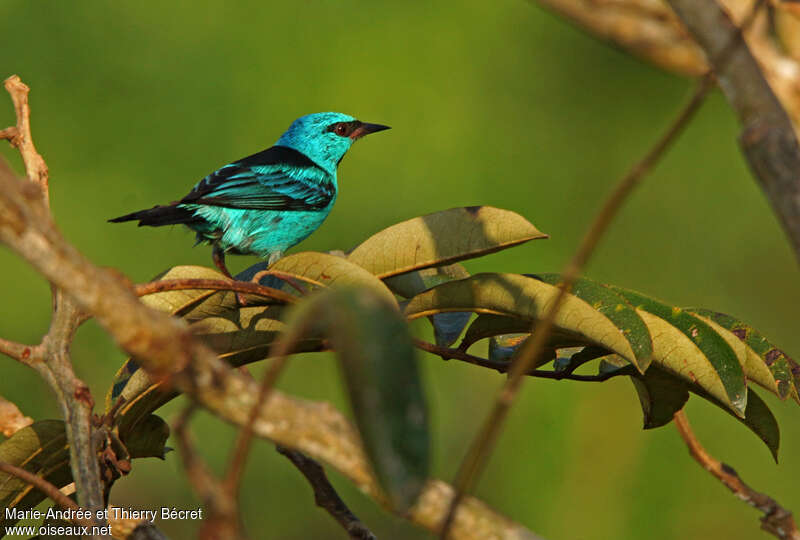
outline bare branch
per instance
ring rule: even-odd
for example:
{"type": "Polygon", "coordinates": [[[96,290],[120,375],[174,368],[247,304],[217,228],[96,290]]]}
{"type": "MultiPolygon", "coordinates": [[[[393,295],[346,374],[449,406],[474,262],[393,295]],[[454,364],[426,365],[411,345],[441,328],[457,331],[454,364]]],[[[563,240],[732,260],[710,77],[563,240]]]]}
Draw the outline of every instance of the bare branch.
{"type": "Polygon", "coordinates": [[[314,491],[314,496],[316,505],[328,512],[347,532],[350,538],[358,540],[377,540],[373,534],[350,510],[338,495],[328,479],[322,466],[314,460],[295,450],[277,445],[276,450],[289,459],[306,478],[314,491]]]}
{"type": "Polygon", "coordinates": [[[730,17],[715,0],[667,0],[711,59],[710,63],[719,80],[722,89],[743,125],[740,144],[753,172],[759,181],[793,246],[796,256],[800,259],[800,146],[791,120],[771,88],[752,52],[745,46],[737,47],[727,59],[720,59],[720,54],[726,46],[728,36],[737,29],[730,17]]]}
{"type": "Polygon", "coordinates": [[[41,352],[41,347],[37,346],[29,346],[1,338],[0,339],[0,353],[4,354],[30,367],[34,363],[42,360],[41,352]]]}
{"type": "MultiPolygon", "coordinates": [[[[563,15],[591,33],[614,42],[634,54],[648,60],[665,69],[692,76],[700,76],[709,71],[708,52],[700,46],[665,0],[537,0],[542,4],[563,15]]],[[[769,16],[765,12],[751,25],[745,36],[749,49],[757,60],[766,78],[796,126],[800,126],[800,9],[795,1],[772,0],[769,16]]],[[[739,27],[751,8],[752,0],[720,0],[719,3],[739,27]]]]}
{"type": "Polygon", "coordinates": [[[196,453],[188,432],[188,423],[196,408],[196,404],[190,404],[179,417],[173,426],[174,434],[178,443],[183,465],[188,478],[194,489],[205,503],[208,516],[204,519],[199,536],[201,539],[214,540],[220,538],[224,538],[233,540],[241,537],[241,527],[236,500],[231,494],[216,478],[207,466],[196,453]]]}
{"type": "Polygon", "coordinates": [[[15,74],[5,80],[5,87],[12,99],[16,111],[17,123],[16,127],[3,130],[1,138],[7,138],[20,152],[27,171],[28,178],[41,188],[47,206],[49,206],[49,200],[48,169],[41,155],[37,152],[31,135],[30,124],[30,111],[28,103],[29,88],[15,74]]]}
{"type": "MultiPolygon", "coordinates": [[[[446,360],[453,359],[494,370],[500,373],[507,373],[511,366],[511,362],[498,361],[487,359],[469,354],[460,349],[456,349],[440,346],[414,338],[414,345],[421,350],[437,355],[446,360]]],[[[531,369],[525,374],[531,377],[558,380],[569,380],[585,382],[602,382],[618,376],[635,374],[632,370],[622,369],[597,375],[583,375],[575,374],[570,371],[559,371],[536,369],[531,369]]]]}
{"type": "Polygon", "coordinates": [[[673,420],[692,457],[706,470],[718,479],[735,494],[737,498],[763,512],[762,520],[762,529],[783,540],[800,540],[800,533],[797,528],[791,512],[783,508],[772,498],[754,490],[744,483],[735,470],[728,465],[717,460],[706,451],[693,433],[684,411],[680,410],[674,416],[673,420]]]}

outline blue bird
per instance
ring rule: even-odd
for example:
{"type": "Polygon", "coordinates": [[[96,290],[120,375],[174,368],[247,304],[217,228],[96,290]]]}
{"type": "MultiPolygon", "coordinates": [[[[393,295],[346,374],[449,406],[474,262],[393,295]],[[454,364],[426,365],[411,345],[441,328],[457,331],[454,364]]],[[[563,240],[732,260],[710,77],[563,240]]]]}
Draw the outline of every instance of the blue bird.
{"type": "Polygon", "coordinates": [[[197,241],[211,243],[214,263],[226,276],[230,277],[225,262],[225,253],[253,254],[268,260],[269,265],[282,256],[283,252],[300,242],[318,228],[329,214],[337,196],[337,166],[354,142],[365,135],[390,128],[384,125],[365,123],[345,114],[333,112],[322,112],[299,117],[272,147],[222,167],[200,180],[183,199],[169,204],[135,212],[109,220],[115,222],[138,220],[138,225],[157,226],[183,224],[196,232],[197,241]]]}

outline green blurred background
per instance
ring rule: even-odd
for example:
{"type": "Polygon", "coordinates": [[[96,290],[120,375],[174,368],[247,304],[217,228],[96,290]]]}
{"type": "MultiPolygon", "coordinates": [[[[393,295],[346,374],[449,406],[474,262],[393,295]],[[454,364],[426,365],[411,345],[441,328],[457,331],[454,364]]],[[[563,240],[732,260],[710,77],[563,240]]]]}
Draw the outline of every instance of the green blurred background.
{"type": "MultiPolygon", "coordinates": [[[[611,185],[653,142],[687,96],[691,82],[660,71],[587,36],[555,16],[523,0],[451,3],[308,0],[297,2],[39,2],[7,0],[0,4],[2,78],[17,72],[31,88],[34,137],[50,168],[52,208],[64,235],[97,264],[115,267],[142,282],[171,265],[211,263],[208,247],[192,248],[193,236],[183,228],[147,229],[105,223],[108,218],[181,197],[195,181],[224,163],[270,146],[296,116],[333,109],[395,128],[358,144],[340,166],[340,197],[328,221],[299,248],[307,250],[346,249],[385,226],[410,217],[455,206],[485,204],[518,211],[552,237],[465,264],[472,271],[559,272],[611,185]]],[[[485,501],[549,539],[767,538],[758,528],[758,512],[744,506],[691,460],[673,428],[641,431],[641,412],[629,381],[590,384],[530,380],[526,386],[476,493],[485,501]]],[[[795,310],[800,301],[797,264],[778,225],[736,146],[737,124],[723,98],[717,93],[655,171],[626,204],[587,270],[590,277],[638,289],[674,304],[713,307],[749,321],[792,354],[800,353],[795,310]]],[[[727,415],[694,397],[688,408],[697,433],[713,454],[735,466],[744,478],[791,509],[800,510],[800,410],[768,396],[783,429],[781,464],[775,466],[762,442],[727,415]]],[[[337,524],[315,506],[305,480],[267,442],[256,443],[242,494],[243,519],[252,538],[343,538],[337,524]]],[[[475,367],[426,356],[422,362],[432,415],[436,477],[450,479],[503,377],[475,367]]],[[[0,314],[0,336],[35,343],[49,324],[49,291],[44,281],[8,250],[0,247],[3,308],[0,314]]],[[[165,460],[140,460],[112,492],[112,504],[144,508],[197,506],[173,452],[165,460]]],[[[73,348],[76,367],[99,403],[124,357],[93,322],[81,329],[73,348]]],[[[327,354],[295,358],[279,386],[287,392],[347,407],[335,365],[327,354]]],[[[5,358],[0,392],[35,418],[56,417],[57,409],[49,389],[30,371],[5,358]]],[[[334,473],[341,495],[380,538],[429,538],[427,534],[387,514],[334,473]]],[[[225,464],[235,430],[207,414],[193,423],[202,453],[218,470],[225,464]]],[[[197,523],[159,523],[174,538],[191,538],[197,523]]],[[[4,93],[0,98],[0,127],[14,123],[13,110],[4,93]]],[[[229,261],[235,272],[256,261],[240,256],[229,261]]],[[[2,153],[20,171],[19,158],[4,144],[2,153]]],[[[170,420],[184,401],[179,400],[161,411],[170,420]]]]}

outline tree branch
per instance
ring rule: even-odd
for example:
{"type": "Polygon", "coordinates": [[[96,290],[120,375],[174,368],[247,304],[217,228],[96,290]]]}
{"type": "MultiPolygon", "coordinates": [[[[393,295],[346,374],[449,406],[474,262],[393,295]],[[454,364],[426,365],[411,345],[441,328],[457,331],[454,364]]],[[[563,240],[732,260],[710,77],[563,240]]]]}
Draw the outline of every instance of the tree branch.
{"type": "Polygon", "coordinates": [[[722,89],[743,125],[739,142],[754,174],[759,181],[794,248],[795,254],[800,260],[800,147],[791,120],[771,88],[755,58],[747,46],[736,47],[728,59],[719,59],[720,54],[726,45],[728,36],[737,29],[730,17],[715,0],[667,0],[705,51],[722,89]]]}
{"type": "Polygon", "coordinates": [[[285,303],[295,303],[297,298],[278,289],[261,285],[257,283],[231,280],[197,279],[185,278],[187,279],[176,279],[158,280],[142,284],[136,285],[135,290],[137,296],[144,296],[167,291],[182,290],[216,290],[250,294],[276,300],[285,303]]]}
{"type": "Polygon", "coordinates": [[[14,75],[5,80],[5,87],[11,97],[15,108],[17,121],[16,127],[3,130],[0,134],[0,138],[8,139],[12,145],[18,149],[21,155],[28,175],[28,179],[40,187],[48,208],[49,206],[49,198],[48,169],[41,155],[37,152],[31,135],[30,124],[30,110],[28,102],[29,87],[23,83],[18,76],[14,75]]]}
{"type": "MultiPolygon", "coordinates": [[[[417,348],[436,355],[446,360],[453,359],[494,370],[500,373],[507,373],[510,369],[511,363],[487,359],[469,354],[462,350],[439,346],[419,339],[414,339],[414,344],[417,348]]],[[[618,376],[634,375],[636,370],[622,369],[595,375],[579,375],[567,370],[561,371],[534,369],[529,370],[526,375],[537,378],[556,380],[570,380],[584,382],[603,382],[618,376]]]]}
{"type": "Polygon", "coordinates": [[[691,456],[706,470],[719,480],[741,500],[763,512],[765,516],[761,516],[762,529],[783,540],[800,540],[800,536],[791,512],[783,508],[772,498],[754,490],[744,483],[735,470],[728,465],[717,460],[706,451],[693,433],[684,411],[680,410],[673,416],[674,423],[680,435],[686,444],[691,456]]]}
{"type": "Polygon", "coordinates": [[[323,468],[314,460],[295,450],[290,449],[280,445],[276,445],[277,451],[289,459],[308,481],[313,490],[316,505],[330,514],[347,532],[350,538],[358,540],[377,540],[373,534],[350,510],[338,495],[328,479],[323,468]]]}

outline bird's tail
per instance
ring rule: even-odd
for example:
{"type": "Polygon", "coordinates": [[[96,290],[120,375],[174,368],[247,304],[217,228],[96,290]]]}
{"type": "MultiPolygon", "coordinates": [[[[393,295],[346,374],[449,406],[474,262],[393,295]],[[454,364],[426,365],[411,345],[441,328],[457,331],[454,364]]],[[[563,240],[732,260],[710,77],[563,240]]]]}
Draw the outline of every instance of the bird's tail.
{"type": "Polygon", "coordinates": [[[138,226],[159,226],[179,224],[190,224],[198,221],[193,211],[173,204],[174,205],[156,206],[152,208],[138,211],[108,220],[110,222],[121,222],[139,220],[138,226]]]}

